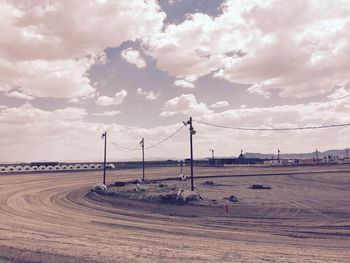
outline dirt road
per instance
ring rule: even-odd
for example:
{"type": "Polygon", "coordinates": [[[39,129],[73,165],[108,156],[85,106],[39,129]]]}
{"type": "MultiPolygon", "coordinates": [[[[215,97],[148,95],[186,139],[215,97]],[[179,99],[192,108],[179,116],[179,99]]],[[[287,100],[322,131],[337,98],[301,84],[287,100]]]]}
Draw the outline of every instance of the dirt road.
{"type": "MultiPolygon", "coordinates": [[[[227,178],[236,188],[236,193],[244,198],[235,209],[236,216],[212,215],[208,217],[174,216],[169,205],[169,215],[130,208],[125,204],[119,206],[90,199],[86,195],[92,184],[101,181],[101,172],[8,175],[0,177],[0,262],[22,261],[65,262],[237,262],[350,262],[350,184],[350,167],[299,168],[292,169],[280,168],[269,169],[241,168],[196,168],[196,174],[205,176],[216,175],[233,175],[286,173],[286,175],[227,178]],[[245,186],[255,182],[273,185],[271,192],[253,192],[245,186]],[[332,171],[332,173],[321,173],[325,171],[332,171]]],[[[141,174],[139,170],[108,171],[108,182],[134,179],[141,174]]],[[[178,174],[178,170],[174,168],[147,169],[147,177],[162,178],[178,174]]]]}

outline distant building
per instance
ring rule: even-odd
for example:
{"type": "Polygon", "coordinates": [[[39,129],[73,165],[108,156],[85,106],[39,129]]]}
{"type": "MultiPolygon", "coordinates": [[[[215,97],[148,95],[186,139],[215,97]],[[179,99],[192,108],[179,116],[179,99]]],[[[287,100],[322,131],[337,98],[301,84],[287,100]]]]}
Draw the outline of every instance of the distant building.
{"type": "Polygon", "coordinates": [[[209,161],[209,165],[212,166],[219,166],[236,165],[240,165],[259,164],[263,164],[263,159],[257,158],[246,158],[242,153],[236,158],[210,158],[209,161]]]}

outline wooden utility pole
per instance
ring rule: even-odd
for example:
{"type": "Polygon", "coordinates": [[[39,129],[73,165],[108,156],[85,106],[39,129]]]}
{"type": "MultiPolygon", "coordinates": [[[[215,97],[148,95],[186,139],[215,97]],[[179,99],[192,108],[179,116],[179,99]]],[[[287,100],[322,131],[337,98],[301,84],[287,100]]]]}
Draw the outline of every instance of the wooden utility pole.
{"type": "Polygon", "coordinates": [[[143,175],[142,180],[144,183],[145,177],[145,167],[144,152],[144,139],[143,137],[140,143],[142,148],[142,155],[143,171],[143,175]]]}
{"type": "Polygon", "coordinates": [[[190,125],[189,132],[190,130],[190,152],[191,176],[191,191],[195,190],[194,189],[194,184],[193,179],[194,181],[193,174],[193,144],[192,137],[196,132],[193,127],[192,124],[192,117],[190,117],[189,121],[185,122],[184,123],[185,126],[190,125]]]}
{"type": "Polygon", "coordinates": [[[106,145],[107,137],[107,132],[105,131],[102,135],[102,139],[104,139],[104,158],[103,173],[103,183],[105,186],[106,182],[105,182],[106,180],[106,149],[107,143],[106,145]]]}
{"type": "Polygon", "coordinates": [[[211,150],[212,156],[212,163],[211,161],[210,165],[215,165],[214,154],[214,149],[209,149],[210,152],[211,150]]]}

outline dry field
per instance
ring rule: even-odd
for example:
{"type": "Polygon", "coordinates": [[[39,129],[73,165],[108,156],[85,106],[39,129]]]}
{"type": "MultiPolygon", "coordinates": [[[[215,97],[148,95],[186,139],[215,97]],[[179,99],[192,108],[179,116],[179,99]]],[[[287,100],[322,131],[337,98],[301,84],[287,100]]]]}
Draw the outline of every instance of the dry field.
{"type": "MultiPolygon", "coordinates": [[[[4,175],[0,176],[0,262],[215,262],[350,262],[350,166],[329,166],[324,167],[266,168],[243,167],[221,168],[195,168],[195,175],[201,177],[195,180],[195,185],[206,201],[195,205],[191,204],[182,206],[135,201],[124,199],[87,194],[94,183],[101,182],[102,172],[53,173],[4,175]],[[228,214],[222,207],[228,200],[222,199],[231,195],[238,196],[239,202],[229,204],[228,214]],[[252,190],[247,187],[253,184],[262,184],[271,186],[272,190],[252,190]],[[215,185],[205,185],[204,181],[213,181],[215,185]]],[[[140,170],[108,171],[107,182],[132,180],[140,176],[140,170]]],[[[150,179],[159,179],[179,175],[179,168],[155,168],[146,170],[146,177],[150,179]]],[[[173,185],[176,181],[167,181],[163,184],[173,185]]],[[[191,183],[187,180],[183,186],[189,188],[191,183]]]]}

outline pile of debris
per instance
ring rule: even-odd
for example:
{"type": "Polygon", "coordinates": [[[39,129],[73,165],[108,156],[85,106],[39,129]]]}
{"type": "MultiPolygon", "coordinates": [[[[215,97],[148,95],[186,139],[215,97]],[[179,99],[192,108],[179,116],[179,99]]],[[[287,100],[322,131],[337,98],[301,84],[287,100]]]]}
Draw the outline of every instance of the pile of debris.
{"type": "Polygon", "coordinates": [[[95,185],[93,185],[91,189],[91,191],[98,192],[106,192],[107,190],[107,186],[105,184],[101,183],[95,185]]]}
{"type": "Polygon", "coordinates": [[[177,193],[177,195],[176,199],[184,202],[193,201],[197,201],[202,200],[202,198],[197,191],[191,191],[187,190],[179,189],[177,193]]]}

